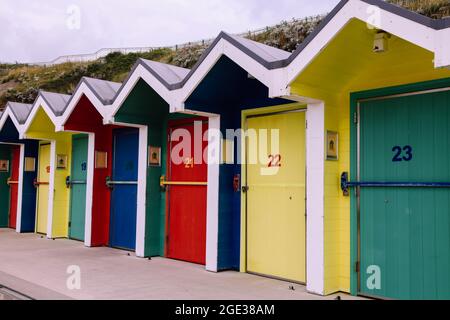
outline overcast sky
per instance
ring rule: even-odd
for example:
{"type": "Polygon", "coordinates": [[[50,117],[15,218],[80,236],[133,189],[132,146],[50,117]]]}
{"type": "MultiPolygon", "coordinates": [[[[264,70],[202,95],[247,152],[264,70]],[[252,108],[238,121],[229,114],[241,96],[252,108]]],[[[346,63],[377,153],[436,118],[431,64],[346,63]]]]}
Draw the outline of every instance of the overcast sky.
{"type": "Polygon", "coordinates": [[[61,55],[87,53],[92,53],[103,47],[163,46],[214,37],[222,30],[233,34],[272,25],[284,20],[303,17],[330,11],[340,0],[321,0],[317,1],[305,0],[40,0],[36,1],[24,0],[0,0],[0,62],[32,62],[49,61],[61,55]]]}

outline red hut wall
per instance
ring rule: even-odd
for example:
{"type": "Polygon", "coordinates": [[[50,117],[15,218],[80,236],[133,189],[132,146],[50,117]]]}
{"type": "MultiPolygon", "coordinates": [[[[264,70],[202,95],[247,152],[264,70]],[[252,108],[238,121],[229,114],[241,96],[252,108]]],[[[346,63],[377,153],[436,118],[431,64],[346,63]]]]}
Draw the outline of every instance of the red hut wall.
{"type": "Polygon", "coordinates": [[[108,164],[106,169],[94,168],[94,177],[92,211],[92,229],[91,242],[92,246],[101,246],[109,244],[110,205],[110,190],[106,185],[106,177],[111,176],[112,168],[112,130],[118,126],[107,125],[103,125],[103,120],[101,116],[89,100],[84,95],[75,108],[65,125],[65,130],[69,130],[93,133],[95,134],[95,151],[106,152],[108,164]]]}

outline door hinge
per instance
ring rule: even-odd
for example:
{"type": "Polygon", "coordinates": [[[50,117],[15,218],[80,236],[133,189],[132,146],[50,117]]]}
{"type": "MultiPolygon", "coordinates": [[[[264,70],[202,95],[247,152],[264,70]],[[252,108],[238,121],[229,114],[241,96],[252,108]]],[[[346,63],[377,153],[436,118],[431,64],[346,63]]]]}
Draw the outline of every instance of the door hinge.
{"type": "Polygon", "coordinates": [[[360,263],[358,260],[355,264],[355,271],[356,273],[360,273],[360,263]]]}
{"type": "Polygon", "coordinates": [[[68,227],[71,228],[71,221],[68,222],[68,227]]]}
{"type": "Polygon", "coordinates": [[[305,124],[305,128],[308,129],[308,122],[306,119],[305,124]]]}
{"type": "Polygon", "coordinates": [[[354,112],[353,119],[354,124],[358,124],[358,113],[356,112],[354,112]]]}

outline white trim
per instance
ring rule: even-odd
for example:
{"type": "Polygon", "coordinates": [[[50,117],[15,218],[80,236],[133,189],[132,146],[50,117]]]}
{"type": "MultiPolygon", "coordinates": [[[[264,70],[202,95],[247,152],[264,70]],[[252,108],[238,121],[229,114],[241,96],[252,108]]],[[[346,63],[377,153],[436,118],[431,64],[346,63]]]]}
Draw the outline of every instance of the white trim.
{"type": "Polygon", "coordinates": [[[222,56],[226,56],[262,83],[269,88],[269,97],[286,96],[290,94],[289,90],[286,86],[287,78],[287,74],[285,69],[276,69],[270,70],[268,69],[222,37],[212,49],[196,70],[181,89],[174,91],[175,100],[171,105],[171,112],[180,112],[184,110],[184,103],[209,73],[222,56]]]}
{"type": "Polygon", "coordinates": [[[16,232],[21,234],[22,230],[22,225],[21,221],[22,217],[22,213],[23,193],[23,186],[24,168],[25,148],[25,144],[19,144],[20,148],[19,170],[19,175],[18,196],[17,204],[16,223],[16,232]]]}
{"type": "Polygon", "coordinates": [[[449,68],[450,64],[450,28],[446,29],[444,29],[437,32],[436,41],[436,45],[437,49],[435,59],[435,67],[438,68],[445,68],[443,67],[449,68]]]}
{"type": "Polygon", "coordinates": [[[33,106],[32,110],[26,121],[24,125],[20,127],[19,135],[21,139],[22,139],[26,138],[26,134],[34,120],[36,116],[39,109],[42,108],[45,112],[55,127],[55,128],[59,128],[60,126],[59,121],[60,123],[61,117],[56,116],[43,98],[39,95],[33,106]]]}
{"type": "MultiPolygon", "coordinates": [[[[218,258],[219,214],[219,174],[220,166],[218,161],[209,152],[208,156],[207,195],[207,219],[206,223],[207,227],[206,234],[206,270],[216,272],[218,271],[218,258]]],[[[209,129],[210,131],[208,137],[208,148],[213,148],[219,152],[221,149],[221,140],[215,141],[211,132],[215,130],[220,130],[220,116],[211,116],[208,121],[209,129]]]]}
{"type": "Polygon", "coordinates": [[[10,107],[7,107],[4,111],[0,118],[0,131],[4,129],[3,128],[6,122],[8,117],[12,120],[18,132],[20,131],[21,127],[21,126],[16,118],[14,114],[10,109],[10,107]]]}
{"type": "Polygon", "coordinates": [[[450,30],[440,31],[435,30],[429,27],[379,8],[379,19],[374,19],[374,6],[360,0],[349,0],[341,9],[290,64],[287,68],[288,80],[289,84],[293,82],[301,73],[321,52],[351,20],[355,18],[365,22],[369,21],[376,27],[421,47],[425,49],[436,53],[437,58],[435,62],[437,67],[450,64],[450,57],[449,50],[445,51],[445,45],[440,46],[441,43],[448,43],[448,38],[450,30]],[[439,38],[439,33],[445,34],[447,38],[439,38]]]}
{"type": "Polygon", "coordinates": [[[104,118],[106,123],[114,122],[114,117],[120,109],[134,88],[141,79],[145,81],[152,89],[160,95],[162,99],[170,105],[174,104],[173,103],[174,91],[169,90],[152,74],[143,66],[139,64],[129,78],[122,89],[117,97],[111,107],[107,108],[109,110],[104,118]]]}
{"type": "Polygon", "coordinates": [[[92,90],[86,84],[83,79],[82,81],[76,92],[75,91],[73,95],[63,114],[59,117],[60,121],[56,127],[56,131],[64,131],[64,126],[70,117],[71,115],[78,105],[84,94],[87,98],[96,109],[102,117],[106,117],[109,109],[111,109],[111,106],[105,105],[101,102],[92,90]]]}
{"type": "Polygon", "coordinates": [[[147,126],[139,126],[139,145],[138,176],[137,199],[137,215],[136,224],[137,222],[136,231],[136,256],[141,257],[145,257],[145,241],[146,219],[146,195],[147,173],[147,150],[148,130],[147,126]]]}
{"type": "Polygon", "coordinates": [[[93,196],[94,173],[95,159],[95,133],[88,133],[88,146],[87,165],[86,198],[85,221],[85,238],[84,242],[85,246],[90,247],[92,246],[92,234],[93,196]]]}
{"type": "Polygon", "coordinates": [[[320,295],[324,295],[324,183],[325,141],[325,108],[324,103],[317,103],[315,104],[308,104],[306,115],[307,120],[306,147],[307,152],[306,157],[307,176],[306,180],[307,190],[307,229],[307,252],[307,291],[320,295]]]}
{"type": "Polygon", "coordinates": [[[48,198],[48,205],[47,228],[47,238],[49,239],[53,238],[53,218],[54,190],[55,180],[56,150],[56,140],[50,140],[50,146],[51,144],[50,153],[50,170],[48,198]]]}

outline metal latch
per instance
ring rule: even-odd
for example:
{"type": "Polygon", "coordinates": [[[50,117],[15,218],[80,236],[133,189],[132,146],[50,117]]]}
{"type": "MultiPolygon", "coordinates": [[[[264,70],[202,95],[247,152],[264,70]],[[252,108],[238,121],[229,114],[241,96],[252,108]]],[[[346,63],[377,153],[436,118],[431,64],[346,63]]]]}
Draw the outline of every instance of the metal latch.
{"type": "Polygon", "coordinates": [[[41,185],[49,185],[49,182],[45,182],[37,181],[37,179],[34,179],[33,184],[35,188],[36,188],[41,185]]]}
{"type": "Polygon", "coordinates": [[[387,187],[395,187],[402,188],[400,187],[409,188],[450,188],[450,182],[388,182],[384,181],[380,182],[360,181],[356,182],[350,182],[348,176],[349,178],[348,172],[343,172],[341,176],[341,189],[346,197],[349,195],[349,188],[352,187],[378,188],[387,187]]]}
{"type": "Polygon", "coordinates": [[[11,178],[10,176],[7,180],[7,183],[9,186],[13,184],[18,184],[19,182],[20,181],[15,181],[11,180],[11,178]]]}
{"type": "Polygon", "coordinates": [[[72,185],[79,184],[86,184],[86,181],[84,180],[70,180],[70,176],[67,176],[66,179],[66,186],[67,188],[71,188],[72,185]]]}
{"type": "Polygon", "coordinates": [[[106,179],[106,186],[111,189],[113,189],[114,185],[137,185],[137,181],[115,181],[111,180],[111,177],[107,176],[106,179]]]}
{"type": "Polygon", "coordinates": [[[165,176],[163,174],[160,178],[160,187],[162,188],[166,188],[164,187],[172,185],[179,186],[207,186],[207,182],[191,181],[167,181],[165,176]]]}

